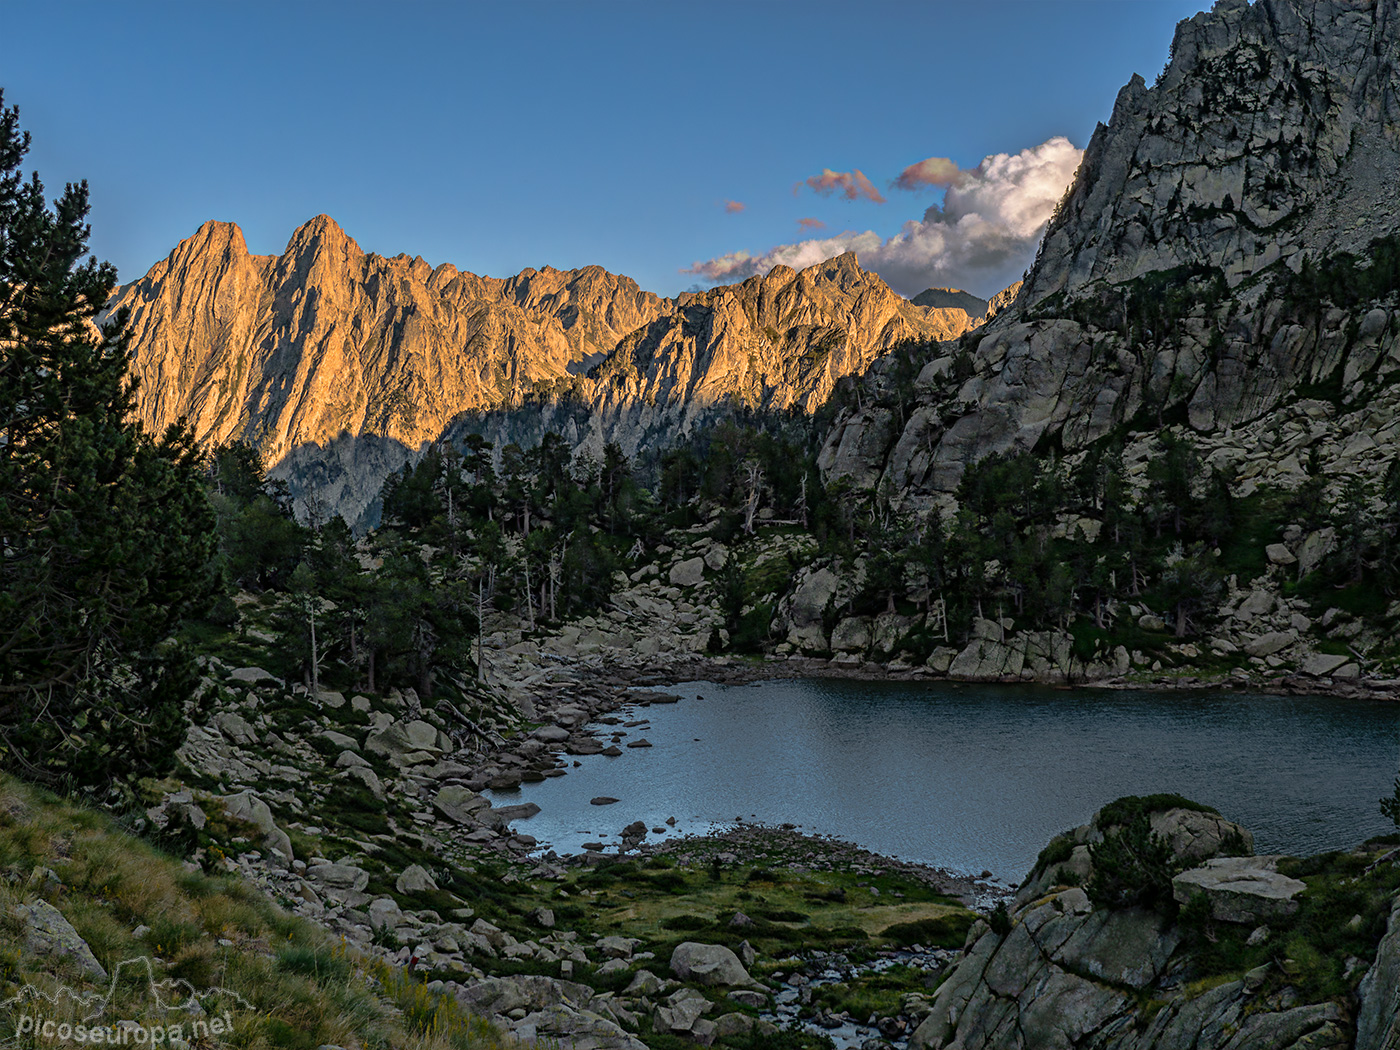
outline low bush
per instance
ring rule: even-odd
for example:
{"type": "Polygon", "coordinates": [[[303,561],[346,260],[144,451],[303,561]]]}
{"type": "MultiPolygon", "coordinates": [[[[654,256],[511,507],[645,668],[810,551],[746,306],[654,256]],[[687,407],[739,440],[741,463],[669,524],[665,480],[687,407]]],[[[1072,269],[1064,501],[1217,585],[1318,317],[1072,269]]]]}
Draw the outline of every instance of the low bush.
{"type": "Polygon", "coordinates": [[[1089,851],[1094,870],[1085,891],[1096,905],[1108,907],[1169,906],[1173,903],[1171,880],[1182,868],[1168,842],[1152,831],[1147,809],[1120,825],[1113,824],[1101,842],[1090,844],[1089,851]]]}
{"type": "Polygon", "coordinates": [[[970,912],[957,912],[933,918],[894,924],[881,931],[880,937],[901,945],[921,945],[944,948],[961,948],[976,917],[970,912]]]}

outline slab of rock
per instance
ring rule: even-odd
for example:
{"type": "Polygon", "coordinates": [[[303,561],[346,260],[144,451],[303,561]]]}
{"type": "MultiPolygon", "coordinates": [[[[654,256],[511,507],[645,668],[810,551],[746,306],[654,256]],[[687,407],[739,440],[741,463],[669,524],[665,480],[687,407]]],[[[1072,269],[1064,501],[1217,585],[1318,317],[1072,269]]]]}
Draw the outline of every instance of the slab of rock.
{"type": "Polygon", "coordinates": [[[281,684],[281,680],[264,669],[254,666],[235,669],[229,673],[230,678],[250,684],[256,684],[264,682],[275,684],[281,684]]]}
{"type": "Polygon", "coordinates": [[[289,836],[275,824],[270,809],[251,789],[229,796],[225,796],[220,800],[225,810],[230,816],[251,824],[262,833],[265,845],[278,850],[289,860],[294,858],[293,850],[289,836]]]}
{"type": "Polygon", "coordinates": [[[1249,655],[1259,657],[1266,657],[1277,653],[1293,644],[1297,639],[1297,631],[1268,632],[1247,643],[1244,648],[1249,655]]]}
{"type": "Polygon", "coordinates": [[[1184,904],[1203,893],[1210,902],[1212,916],[1220,921],[1253,925],[1294,914],[1300,906],[1294,898],[1307,887],[1303,882],[1277,873],[1276,866],[1281,856],[1230,857],[1210,859],[1205,865],[1182,872],[1173,878],[1173,896],[1179,903],[1184,904]]]}
{"type": "Polygon", "coordinates": [[[1310,655],[1303,660],[1300,666],[1301,673],[1317,677],[1324,677],[1332,674],[1349,661],[1349,656],[1323,653],[1316,653],[1310,655]]]}
{"type": "Polygon", "coordinates": [[[473,825],[480,823],[478,816],[481,811],[490,808],[490,801],[463,785],[446,785],[438,791],[433,803],[434,809],[443,816],[458,823],[473,825]]]}
{"type": "Polygon", "coordinates": [[[348,735],[332,730],[324,730],[317,735],[321,738],[329,742],[343,752],[348,751],[357,752],[361,749],[359,743],[348,735]]]}
{"type": "Polygon", "coordinates": [[[345,769],[345,777],[361,784],[377,799],[383,801],[386,796],[384,787],[378,775],[368,765],[348,765],[345,769]]]}
{"type": "Polygon", "coordinates": [[[669,572],[669,581],[673,587],[697,587],[704,582],[705,561],[700,556],[676,563],[669,572]]]}
{"type": "Polygon", "coordinates": [[[542,1045],[566,1047],[576,1050],[647,1050],[646,1043],[624,1031],[615,1021],[588,1010],[575,1009],[563,1004],[557,1004],[529,1014],[512,1027],[512,1034],[525,1045],[542,1045]]]}
{"type": "Polygon", "coordinates": [[[429,873],[419,865],[413,864],[406,868],[399,876],[396,881],[395,888],[400,894],[408,894],[439,889],[438,885],[429,873]]]}
{"type": "Polygon", "coordinates": [[[89,946],[60,912],[46,901],[40,899],[28,904],[15,904],[12,912],[24,925],[23,937],[26,951],[38,956],[55,959],[68,959],[87,977],[104,983],[109,979],[106,971],[96,959],[89,946]]]}
{"type": "Polygon", "coordinates": [[[673,951],[670,961],[670,969],[678,979],[691,981],[706,986],[731,987],[747,986],[753,983],[739,958],[727,947],[696,942],[683,942],[673,951]]]}
{"type": "Polygon", "coordinates": [[[383,755],[398,765],[409,765],[435,761],[451,748],[451,741],[433,725],[420,719],[405,722],[394,722],[370,732],[366,737],[365,751],[383,755]]]}
{"type": "Polygon", "coordinates": [[[320,883],[324,886],[332,889],[357,892],[364,890],[369,881],[369,873],[353,864],[326,862],[309,866],[306,873],[307,877],[320,883]]]}

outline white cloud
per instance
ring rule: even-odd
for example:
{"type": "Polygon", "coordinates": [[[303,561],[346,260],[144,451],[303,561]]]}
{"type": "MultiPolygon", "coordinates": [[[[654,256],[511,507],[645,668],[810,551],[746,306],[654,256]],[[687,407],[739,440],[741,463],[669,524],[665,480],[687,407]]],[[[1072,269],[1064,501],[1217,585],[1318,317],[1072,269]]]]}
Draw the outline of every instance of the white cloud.
{"type": "Polygon", "coordinates": [[[1017,154],[994,154],[963,173],[947,188],[942,205],[928,208],[921,219],[906,222],[900,232],[887,240],[872,231],[843,233],[837,236],[781,245],[757,255],[741,251],[696,264],[682,272],[697,274],[712,282],[731,282],[766,273],[777,263],[802,268],[851,250],[858,252],[862,266],[880,274],[895,290],[911,296],[931,286],[958,287],[988,297],[1019,278],[1032,261],[1044,227],[1071,180],[1082,155],[1065,137],[1056,137],[1017,154]]]}

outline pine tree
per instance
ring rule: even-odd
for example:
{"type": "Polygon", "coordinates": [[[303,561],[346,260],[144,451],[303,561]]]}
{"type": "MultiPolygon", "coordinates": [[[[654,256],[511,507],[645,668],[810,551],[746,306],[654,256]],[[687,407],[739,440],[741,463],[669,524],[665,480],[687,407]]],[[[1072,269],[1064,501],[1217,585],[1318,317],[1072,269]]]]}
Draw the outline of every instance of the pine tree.
{"type": "Polygon", "coordinates": [[[199,679],[190,657],[169,640],[184,615],[207,606],[216,591],[213,557],[216,527],[200,476],[202,464],[188,432],[176,427],[154,440],[131,419],[136,383],[128,377],[123,313],[96,330],[93,323],[115,284],[115,269],[87,255],[87,183],[70,184],[50,208],[37,174],[24,182],[20,168],[30,141],[0,97],[0,764],[38,779],[88,786],[168,769],[185,731],[184,707],[199,679]]]}

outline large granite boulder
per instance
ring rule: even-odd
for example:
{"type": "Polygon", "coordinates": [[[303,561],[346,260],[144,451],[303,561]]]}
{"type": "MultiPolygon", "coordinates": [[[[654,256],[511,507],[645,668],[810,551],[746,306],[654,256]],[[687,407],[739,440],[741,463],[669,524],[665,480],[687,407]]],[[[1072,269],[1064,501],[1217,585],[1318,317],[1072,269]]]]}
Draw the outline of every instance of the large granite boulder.
{"type": "Polygon", "coordinates": [[[1297,912],[1299,905],[1294,898],[1307,887],[1303,882],[1281,874],[1275,869],[1280,855],[1248,857],[1222,857],[1209,860],[1202,866],[1182,872],[1172,879],[1174,899],[1184,905],[1203,895],[1209,903],[1212,917],[1220,921],[1253,925],[1289,916],[1297,912]]]}
{"type": "Polygon", "coordinates": [[[707,986],[734,987],[748,985],[754,983],[736,954],[726,947],[695,942],[683,942],[673,951],[670,961],[670,970],[679,979],[707,986]]]}
{"type": "Polygon", "coordinates": [[[15,904],[11,912],[22,926],[22,942],[26,953],[57,963],[66,960],[83,976],[99,982],[107,982],[108,974],[93,954],[90,947],[58,909],[40,898],[28,904],[15,904]]]}
{"type": "Polygon", "coordinates": [[[404,722],[392,722],[370,732],[366,737],[365,750],[371,753],[383,755],[392,763],[398,766],[417,765],[437,761],[445,754],[453,750],[451,739],[430,723],[420,719],[404,722]]]}
{"type": "Polygon", "coordinates": [[[225,811],[229,816],[253,825],[262,835],[264,844],[269,848],[278,850],[290,861],[294,856],[291,840],[286,832],[276,825],[269,806],[250,789],[236,794],[223,797],[220,801],[225,811]]]}

